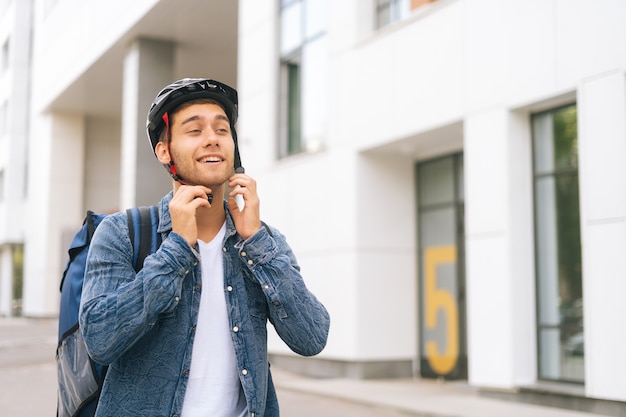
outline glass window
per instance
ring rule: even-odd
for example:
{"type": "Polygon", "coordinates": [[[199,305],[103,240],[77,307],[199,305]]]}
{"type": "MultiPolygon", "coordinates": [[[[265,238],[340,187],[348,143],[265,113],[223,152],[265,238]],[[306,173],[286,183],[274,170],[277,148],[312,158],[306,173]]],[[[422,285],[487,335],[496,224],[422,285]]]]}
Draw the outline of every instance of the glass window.
{"type": "Polygon", "coordinates": [[[409,16],[412,12],[412,11],[425,4],[437,1],[435,0],[377,0],[376,4],[377,28],[383,27],[391,23],[402,20],[409,16]]]}
{"type": "Polygon", "coordinates": [[[279,156],[284,157],[303,152],[313,152],[322,149],[327,129],[327,46],[325,33],[326,27],[326,0],[281,0],[281,32],[280,41],[281,63],[280,124],[281,128],[279,156]]]}
{"type": "Polygon", "coordinates": [[[410,0],[377,0],[377,27],[379,28],[402,19],[409,14],[410,8],[410,0]]]}
{"type": "Polygon", "coordinates": [[[534,115],[532,119],[533,133],[536,275],[537,291],[539,374],[540,379],[579,382],[584,382],[583,304],[582,283],[582,265],[580,231],[578,171],[577,109],[574,104],[565,107],[534,115]]]}
{"type": "Polygon", "coordinates": [[[21,316],[22,312],[23,286],[23,276],[24,264],[23,260],[24,256],[24,244],[13,245],[13,283],[12,287],[13,291],[12,298],[13,296],[12,316],[21,316]]]}
{"type": "Polygon", "coordinates": [[[420,178],[419,197],[420,205],[434,205],[454,202],[456,192],[455,187],[453,164],[456,162],[451,158],[445,158],[427,164],[425,163],[420,166],[420,178]]]}
{"type": "Polygon", "coordinates": [[[420,334],[419,338],[420,376],[430,378],[458,379],[467,377],[467,362],[465,312],[464,232],[464,204],[462,192],[463,172],[462,154],[456,154],[418,163],[416,167],[416,178],[418,201],[419,294],[420,298],[419,329],[420,334]]]}
{"type": "Polygon", "coordinates": [[[286,61],[283,65],[284,78],[286,85],[284,88],[287,94],[286,100],[284,101],[285,105],[287,135],[286,133],[287,145],[286,154],[290,155],[300,152],[301,138],[301,113],[302,113],[300,81],[300,65],[298,61],[286,61]]]}

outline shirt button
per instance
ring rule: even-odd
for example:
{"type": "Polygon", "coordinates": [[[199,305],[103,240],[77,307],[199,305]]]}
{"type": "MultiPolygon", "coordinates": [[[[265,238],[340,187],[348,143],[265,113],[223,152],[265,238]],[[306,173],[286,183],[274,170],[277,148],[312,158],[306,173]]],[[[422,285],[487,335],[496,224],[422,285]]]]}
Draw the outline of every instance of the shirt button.
{"type": "Polygon", "coordinates": [[[223,252],[226,252],[227,251],[226,247],[224,247],[222,248],[223,252]]]}
{"type": "Polygon", "coordinates": [[[177,301],[178,303],[180,299],[177,295],[175,298],[176,303],[177,301]]]}
{"type": "Polygon", "coordinates": [[[196,285],[195,288],[196,291],[199,291],[201,287],[199,286],[201,285],[196,285]]]}
{"type": "Polygon", "coordinates": [[[267,284],[262,287],[266,290],[270,288],[269,287],[267,284]]]}
{"type": "Polygon", "coordinates": [[[241,371],[242,375],[246,376],[248,373],[247,369],[244,369],[241,371]]]}
{"type": "Polygon", "coordinates": [[[243,252],[242,250],[241,255],[243,257],[247,256],[247,254],[244,250],[243,252]]]}
{"type": "Polygon", "coordinates": [[[250,266],[251,264],[252,266],[253,262],[252,260],[248,260],[247,262],[250,266]]]}
{"type": "Polygon", "coordinates": [[[185,376],[189,375],[189,369],[188,371],[187,369],[183,371],[183,373],[185,376]]]}
{"type": "Polygon", "coordinates": [[[189,270],[185,270],[184,274],[187,275],[190,271],[189,270]]]}
{"type": "Polygon", "coordinates": [[[238,326],[234,326],[232,330],[234,331],[232,332],[236,332],[235,333],[239,331],[239,330],[238,326]]]}
{"type": "Polygon", "coordinates": [[[226,286],[228,287],[226,288],[228,292],[232,292],[233,288],[233,287],[229,285],[230,286],[226,286]]]}

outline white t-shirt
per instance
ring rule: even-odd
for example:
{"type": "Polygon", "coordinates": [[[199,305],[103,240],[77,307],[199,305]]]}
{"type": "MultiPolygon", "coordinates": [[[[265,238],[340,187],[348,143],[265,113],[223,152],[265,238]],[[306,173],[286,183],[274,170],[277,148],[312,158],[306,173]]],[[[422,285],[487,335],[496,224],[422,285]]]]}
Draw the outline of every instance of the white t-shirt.
{"type": "Polygon", "coordinates": [[[185,395],[181,417],[244,417],[247,413],[247,405],[244,393],[239,379],[236,360],[225,300],[222,243],[226,229],[225,222],[216,237],[209,243],[198,241],[199,250],[201,258],[202,284],[202,291],[192,355],[188,385],[185,395]]]}

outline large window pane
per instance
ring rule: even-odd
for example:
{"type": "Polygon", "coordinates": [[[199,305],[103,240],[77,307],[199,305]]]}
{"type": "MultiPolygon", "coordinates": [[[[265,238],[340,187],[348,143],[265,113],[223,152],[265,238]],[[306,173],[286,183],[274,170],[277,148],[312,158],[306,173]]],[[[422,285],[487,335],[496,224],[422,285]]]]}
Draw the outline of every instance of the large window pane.
{"type": "Polygon", "coordinates": [[[463,180],[461,155],[452,155],[417,164],[419,253],[420,273],[419,287],[420,307],[419,321],[420,325],[420,374],[427,378],[442,377],[448,379],[466,378],[467,372],[466,331],[465,324],[464,255],[463,214],[464,207],[459,194],[463,180]]]}
{"type": "Polygon", "coordinates": [[[536,200],[541,203],[536,210],[536,242],[537,252],[541,255],[537,257],[538,304],[539,321],[540,325],[559,326],[560,318],[558,305],[553,301],[559,299],[558,276],[558,251],[557,218],[555,198],[555,180],[551,177],[537,179],[535,187],[536,200]]]}
{"type": "Polygon", "coordinates": [[[534,131],[535,145],[534,149],[535,161],[535,168],[538,173],[545,172],[550,172],[561,169],[572,168],[576,168],[578,162],[576,110],[576,106],[570,106],[555,112],[546,113],[535,116],[534,131]]]}
{"type": "Polygon", "coordinates": [[[327,74],[327,44],[325,34],[327,17],[326,0],[281,0],[281,71],[280,134],[279,156],[283,157],[302,152],[313,152],[322,148],[325,140],[328,125],[327,116],[328,107],[327,98],[328,85],[327,74]]]}
{"type": "Polygon", "coordinates": [[[553,120],[552,113],[545,113],[534,117],[533,124],[534,150],[534,158],[535,172],[549,172],[553,171],[554,152],[553,145],[553,120]]]}
{"type": "Polygon", "coordinates": [[[451,203],[455,201],[455,182],[453,166],[454,159],[450,158],[446,158],[424,163],[420,166],[420,180],[419,197],[421,205],[435,205],[445,203],[451,203]]]}
{"type": "Polygon", "coordinates": [[[305,65],[302,82],[302,130],[302,139],[307,151],[313,152],[321,149],[327,129],[327,110],[328,106],[327,99],[328,84],[326,72],[327,65],[326,54],[326,39],[322,37],[306,45],[303,50],[303,61],[305,65]]]}
{"type": "Polygon", "coordinates": [[[554,113],[554,165],[556,169],[567,168],[577,168],[578,162],[577,122],[577,110],[575,106],[570,106],[554,113]]]}
{"type": "Polygon", "coordinates": [[[577,121],[576,105],[566,107],[533,116],[533,131],[535,178],[535,227],[536,267],[538,314],[539,376],[544,379],[584,382],[583,306],[578,174],[577,121]]]}
{"type": "Polygon", "coordinates": [[[422,5],[435,0],[427,1],[417,1],[417,2],[409,0],[378,0],[376,4],[377,26],[379,28],[394,22],[402,20],[409,16],[413,10],[422,5]]]}
{"type": "Polygon", "coordinates": [[[288,153],[292,154],[295,153],[300,152],[301,140],[301,110],[300,77],[300,65],[296,63],[289,63],[287,66],[288,88],[288,96],[287,105],[288,116],[287,120],[288,126],[288,153]]]}
{"type": "Polygon", "coordinates": [[[541,378],[556,380],[560,379],[562,373],[561,370],[561,356],[560,352],[561,348],[560,337],[560,329],[558,328],[543,328],[540,332],[539,336],[541,341],[539,354],[541,374],[541,378]]]}

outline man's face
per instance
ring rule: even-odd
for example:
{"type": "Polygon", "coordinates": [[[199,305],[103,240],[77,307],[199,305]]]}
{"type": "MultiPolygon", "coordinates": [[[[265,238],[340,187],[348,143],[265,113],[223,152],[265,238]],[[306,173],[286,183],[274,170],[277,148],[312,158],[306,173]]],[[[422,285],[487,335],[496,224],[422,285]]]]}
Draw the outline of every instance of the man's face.
{"type": "Polygon", "coordinates": [[[228,118],[220,105],[209,103],[201,103],[182,107],[173,114],[171,122],[171,139],[169,149],[171,153],[171,158],[175,163],[178,173],[187,184],[194,185],[215,186],[223,184],[232,175],[234,164],[234,142],[228,118]]]}

